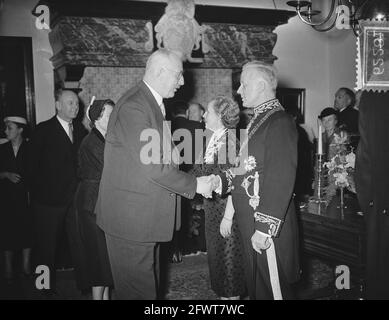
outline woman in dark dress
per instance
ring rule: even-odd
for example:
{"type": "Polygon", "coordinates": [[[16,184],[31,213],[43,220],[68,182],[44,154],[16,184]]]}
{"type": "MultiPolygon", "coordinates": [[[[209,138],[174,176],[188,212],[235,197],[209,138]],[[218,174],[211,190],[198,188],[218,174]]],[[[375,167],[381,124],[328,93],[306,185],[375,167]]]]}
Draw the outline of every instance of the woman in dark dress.
{"type": "Polygon", "coordinates": [[[28,150],[27,142],[24,140],[24,136],[27,124],[26,119],[15,116],[4,118],[6,126],[5,132],[8,140],[7,143],[0,145],[0,193],[1,199],[0,247],[5,255],[5,277],[7,281],[11,281],[14,275],[14,256],[15,252],[22,249],[23,259],[23,271],[26,275],[30,274],[30,258],[32,237],[31,222],[31,217],[29,213],[27,180],[28,150]]]}
{"type": "MultiPolygon", "coordinates": [[[[230,212],[225,212],[227,197],[223,198],[213,192],[213,197],[208,199],[204,199],[205,223],[205,231],[208,261],[210,274],[211,286],[212,290],[222,299],[229,299],[233,300],[238,299],[245,294],[245,281],[242,260],[242,250],[240,236],[237,226],[230,212]]],[[[235,128],[239,121],[239,108],[235,101],[226,97],[218,97],[209,103],[204,118],[206,126],[212,133],[206,148],[204,158],[203,164],[195,164],[192,172],[197,176],[201,176],[213,174],[218,175],[221,171],[229,169],[234,163],[238,150],[237,140],[235,133],[231,129],[235,128]]]]}
{"type": "Polygon", "coordinates": [[[109,300],[109,290],[113,285],[113,281],[109,262],[104,233],[96,224],[96,217],[94,209],[96,204],[101,176],[103,168],[105,137],[110,115],[115,104],[110,100],[96,100],[87,111],[87,115],[91,122],[92,129],[82,142],[79,150],[78,159],[78,174],[80,181],[75,198],[75,205],[77,212],[81,242],[82,247],[86,272],[83,272],[81,288],[92,287],[92,296],[94,300],[109,300]]]}

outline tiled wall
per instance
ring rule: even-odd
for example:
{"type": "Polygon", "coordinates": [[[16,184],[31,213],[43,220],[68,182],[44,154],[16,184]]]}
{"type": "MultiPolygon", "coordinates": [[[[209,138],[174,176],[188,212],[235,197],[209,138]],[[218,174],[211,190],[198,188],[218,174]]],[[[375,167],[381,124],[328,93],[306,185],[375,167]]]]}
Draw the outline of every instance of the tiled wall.
{"type": "Polygon", "coordinates": [[[214,98],[219,95],[223,95],[232,96],[232,69],[191,69],[187,71],[193,74],[194,84],[194,95],[191,100],[199,102],[204,105],[214,98]]]}
{"type": "Polygon", "coordinates": [[[79,95],[84,104],[88,105],[92,96],[96,96],[96,99],[111,99],[116,103],[124,92],[133,86],[143,78],[144,68],[131,68],[109,67],[88,67],[84,69],[84,74],[80,81],[80,86],[82,90],[79,95]]]}
{"type": "MultiPolygon", "coordinates": [[[[80,93],[80,99],[87,105],[94,94],[97,99],[101,99],[110,98],[116,103],[123,93],[141,80],[144,72],[144,68],[114,67],[86,67],[79,86],[83,89],[80,93]]],[[[187,81],[183,88],[185,100],[196,101],[206,105],[212,99],[218,95],[226,95],[231,96],[232,92],[232,69],[202,69],[189,69],[185,71],[187,81]],[[190,92],[189,95],[184,93],[190,92]]]]}

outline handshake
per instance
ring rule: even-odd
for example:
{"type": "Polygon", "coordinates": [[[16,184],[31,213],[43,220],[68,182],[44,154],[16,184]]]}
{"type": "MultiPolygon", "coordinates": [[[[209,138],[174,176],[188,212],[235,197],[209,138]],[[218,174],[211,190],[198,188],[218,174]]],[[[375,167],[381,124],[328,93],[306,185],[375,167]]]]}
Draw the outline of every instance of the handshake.
{"type": "Polygon", "coordinates": [[[197,184],[196,193],[203,195],[206,198],[211,198],[212,196],[212,192],[219,188],[220,183],[220,179],[219,177],[212,174],[213,175],[198,177],[197,180],[197,184]]]}

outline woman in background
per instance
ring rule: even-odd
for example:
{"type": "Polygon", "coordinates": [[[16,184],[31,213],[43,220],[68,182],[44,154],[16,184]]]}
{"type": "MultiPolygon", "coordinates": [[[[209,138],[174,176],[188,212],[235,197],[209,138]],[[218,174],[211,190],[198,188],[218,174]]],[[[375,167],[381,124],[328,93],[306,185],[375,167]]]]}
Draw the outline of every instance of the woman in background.
{"type": "Polygon", "coordinates": [[[330,161],[338,152],[339,145],[342,145],[345,150],[349,143],[349,138],[347,132],[341,129],[338,125],[338,114],[336,110],[332,108],[326,108],[321,111],[319,118],[322,124],[324,129],[323,136],[323,152],[326,157],[326,161],[330,161]]]}
{"type": "MultiPolygon", "coordinates": [[[[245,286],[242,251],[240,236],[236,223],[233,218],[233,211],[225,212],[227,198],[213,193],[213,197],[208,199],[204,199],[205,223],[205,231],[208,261],[210,274],[211,287],[216,294],[223,300],[236,300],[245,294],[246,290],[245,286]]],[[[238,151],[237,140],[233,130],[228,130],[235,128],[239,121],[239,107],[235,101],[226,97],[218,97],[209,103],[206,111],[204,117],[206,128],[213,133],[206,148],[203,164],[195,164],[192,172],[197,176],[201,176],[213,174],[217,175],[235,164],[235,157],[238,151]]],[[[227,200],[231,201],[230,195],[227,200]]]]}
{"type": "Polygon", "coordinates": [[[95,208],[103,167],[104,155],[105,137],[110,116],[114,106],[113,100],[107,100],[96,100],[87,111],[87,115],[90,120],[92,129],[82,142],[79,150],[78,159],[78,175],[80,181],[75,198],[75,207],[77,212],[81,242],[84,252],[85,266],[86,272],[83,273],[79,287],[83,288],[87,287],[92,288],[92,296],[93,300],[108,300],[110,287],[114,286],[109,262],[104,233],[96,224],[95,208]]]}
{"type": "Polygon", "coordinates": [[[32,241],[31,216],[29,211],[27,175],[28,155],[28,146],[25,140],[25,136],[27,128],[27,122],[25,118],[15,116],[11,116],[4,119],[6,127],[5,132],[8,141],[0,146],[0,191],[1,199],[0,247],[4,251],[5,263],[5,278],[10,284],[14,276],[14,255],[16,251],[22,250],[23,259],[22,261],[23,272],[26,276],[30,274],[30,258],[32,241]]]}

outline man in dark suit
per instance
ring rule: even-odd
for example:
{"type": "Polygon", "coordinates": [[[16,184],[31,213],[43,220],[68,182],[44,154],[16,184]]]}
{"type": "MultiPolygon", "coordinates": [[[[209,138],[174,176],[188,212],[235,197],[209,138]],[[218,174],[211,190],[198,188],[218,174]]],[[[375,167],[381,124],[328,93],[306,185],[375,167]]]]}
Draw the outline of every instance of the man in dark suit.
{"type": "Polygon", "coordinates": [[[203,141],[200,139],[202,134],[205,129],[204,123],[200,121],[203,112],[202,106],[197,103],[190,103],[189,105],[182,102],[181,104],[176,106],[177,113],[172,122],[172,132],[175,145],[180,145],[184,140],[185,136],[180,136],[180,130],[186,130],[190,135],[192,144],[186,145],[188,144],[182,145],[181,153],[182,161],[180,169],[187,172],[191,169],[198,156],[198,152],[202,152],[203,141]],[[185,157],[184,152],[188,152],[189,149],[191,153],[189,157],[185,157]],[[196,131],[197,133],[197,139],[196,139],[196,131]]]}
{"type": "Polygon", "coordinates": [[[389,182],[389,144],[388,140],[389,134],[389,93],[363,92],[361,98],[359,106],[360,115],[359,120],[359,128],[361,136],[356,155],[356,189],[359,202],[365,217],[367,242],[366,267],[366,295],[368,299],[389,299],[389,182]]]}
{"type": "Polygon", "coordinates": [[[77,183],[76,171],[77,151],[81,141],[85,134],[85,130],[81,123],[74,121],[79,111],[79,103],[78,96],[70,90],[60,89],[55,93],[55,106],[57,114],[52,118],[37,125],[30,144],[31,150],[30,172],[32,187],[32,200],[34,212],[35,244],[34,252],[36,265],[45,265],[49,267],[51,278],[51,289],[55,289],[55,256],[59,235],[64,229],[66,217],[71,206],[77,183]]]}
{"type": "Polygon", "coordinates": [[[254,114],[248,125],[246,137],[241,137],[241,147],[239,161],[239,167],[232,168],[220,177],[220,184],[216,191],[224,193],[232,192],[232,203],[227,204],[226,210],[235,210],[237,223],[243,239],[245,272],[250,299],[289,299],[294,297],[290,285],[299,279],[298,228],[293,199],[293,192],[297,162],[297,136],[296,127],[292,119],[286,112],[275,97],[275,92],[277,84],[274,67],[264,63],[253,61],[244,65],[241,76],[241,83],[238,92],[242,97],[244,107],[253,109],[254,114]]]}
{"type": "Polygon", "coordinates": [[[209,196],[211,192],[210,179],[206,177],[196,178],[178,169],[179,155],[173,145],[169,127],[164,121],[165,111],[162,98],[172,98],[177,89],[184,84],[182,73],[183,69],[181,58],[166,50],[158,50],[151,55],[147,62],[143,81],[125,93],[118,102],[110,117],[106,139],[104,166],[96,208],[98,225],[105,231],[109,256],[113,274],[116,298],[121,299],[156,299],[159,282],[159,243],[172,240],[174,226],[179,229],[180,223],[179,218],[176,214],[177,198],[176,194],[192,199],[196,192],[209,196]]]}
{"type": "Polygon", "coordinates": [[[338,117],[338,126],[350,134],[358,134],[358,110],[354,109],[355,101],[355,95],[352,90],[348,88],[342,87],[336,92],[335,96],[334,107],[338,112],[337,119],[338,117]]]}
{"type": "MultiPolygon", "coordinates": [[[[175,112],[175,116],[172,120],[172,131],[174,143],[179,146],[183,147],[180,151],[182,162],[180,165],[180,170],[187,172],[191,170],[198,156],[197,152],[201,152],[203,145],[202,135],[205,128],[203,123],[201,122],[203,110],[201,105],[197,103],[191,103],[189,104],[183,101],[177,101],[173,107],[175,112]],[[188,142],[187,138],[191,139],[191,143],[186,143],[188,142]],[[190,152],[189,156],[184,154],[190,152]],[[184,140],[185,144],[181,144],[184,140]],[[196,137],[196,130],[197,132],[197,140],[196,137]]],[[[181,230],[175,232],[170,248],[172,252],[172,262],[182,262],[182,252],[186,252],[189,247],[189,240],[187,236],[190,221],[192,214],[192,208],[190,199],[181,199],[181,211],[176,214],[181,214],[182,219],[181,230]]]]}

